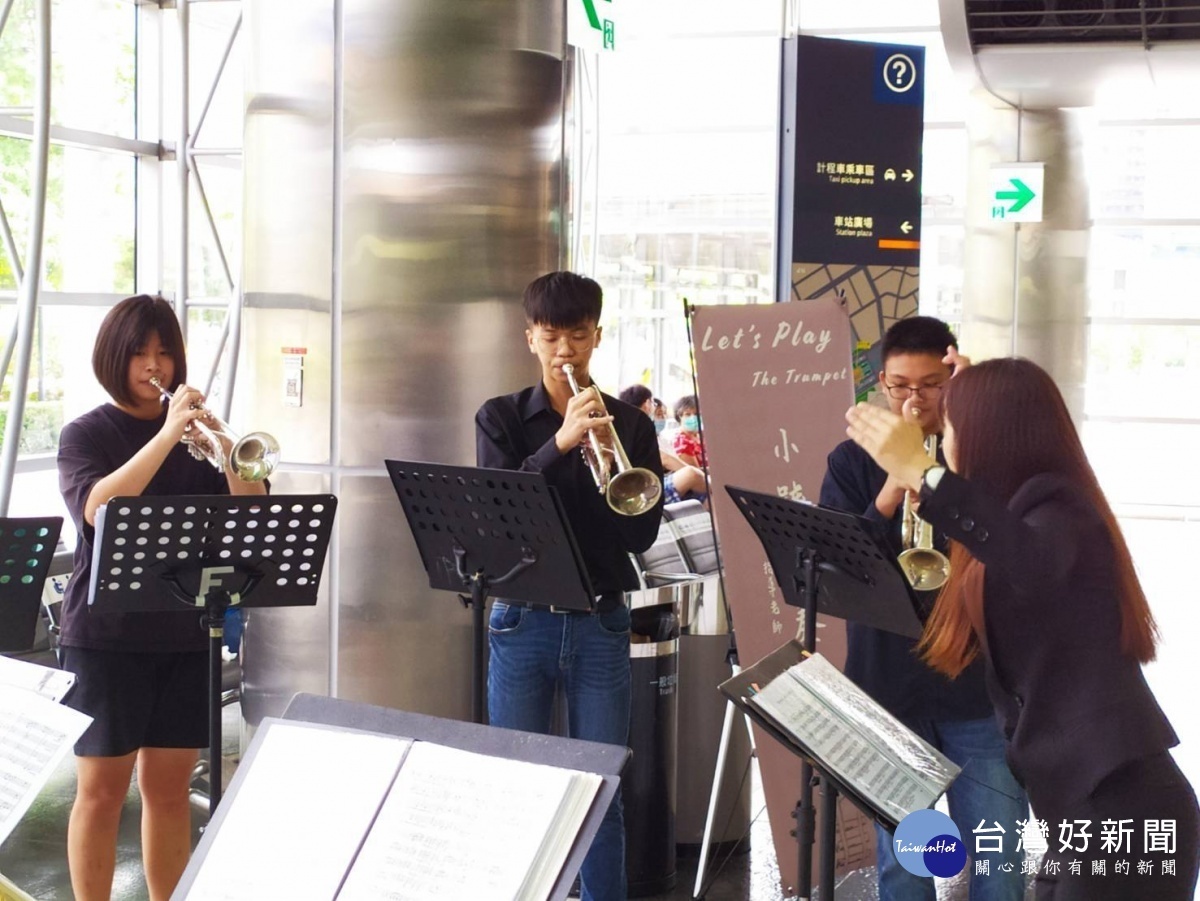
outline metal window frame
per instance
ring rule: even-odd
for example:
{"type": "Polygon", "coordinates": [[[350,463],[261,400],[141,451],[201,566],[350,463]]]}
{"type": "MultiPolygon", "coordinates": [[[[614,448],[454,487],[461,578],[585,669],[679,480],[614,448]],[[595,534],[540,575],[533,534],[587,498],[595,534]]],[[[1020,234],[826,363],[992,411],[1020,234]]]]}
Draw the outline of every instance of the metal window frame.
{"type": "MultiPolygon", "coordinates": [[[[160,196],[157,217],[147,224],[143,206],[146,185],[162,172],[156,166],[174,160],[177,192],[177,287],[173,300],[185,337],[190,306],[207,309],[221,306],[201,297],[192,305],[189,295],[190,194],[193,181],[213,239],[229,291],[222,334],[209,370],[205,390],[210,391],[228,349],[226,389],[218,404],[220,416],[228,418],[236,376],[241,310],[240,265],[234,270],[216,224],[197,162],[202,156],[220,162],[241,156],[241,148],[198,147],[199,138],[241,29],[243,17],[239,7],[194,126],[191,121],[190,94],[192,71],[190,5],[202,2],[238,3],[242,0],[126,0],[138,10],[135,68],[136,134],[143,132],[143,93],[155,68],[161,76],[162,11],[175,9],[178,44],[178,123],[175,142],[142,140],[50,123],[52,17],[50,0],[35,0],[35,100],[32,108],[0,108],[0,134],[33,141],[32,207],[29,240],[24,262],[32,272],[41,273],[49,147],[55,145],[130,154],[135,161],[135,288],[144,290],[146,269],[154,273],[161,294],[161,236],[163,221],[160,196]],[[146,266],[143,249],[149,243],[157,250],[153,266],[146,266]],[[146,58],[145,45],[153,42],[160,58],[156,62],[146,58]],[[154,24],[157,35],[146,34],[146,24],[154,24]]],[[[4,209],[0,202],[0,243],[11,262],[17,285],[16,292],[0,292],[0,303],[15,298],[18,308],[9,340],[0,354],[0,386],[15,351],[17,358],[11,404],[0,457],[0,517],[8,513],[15,473],[48,468],[46,455],[32,455],[18,464],[18,451],[36,320],[41,305],[111,306],[125,295],[102,292],[87,293],[42,291],[39,278],[28,278],[4,209]]],[[[15,0],[0,0],[0,34],[7,21],[15,0]]],[[[161,95],[156,105],[161,119],[161,95]]]]}

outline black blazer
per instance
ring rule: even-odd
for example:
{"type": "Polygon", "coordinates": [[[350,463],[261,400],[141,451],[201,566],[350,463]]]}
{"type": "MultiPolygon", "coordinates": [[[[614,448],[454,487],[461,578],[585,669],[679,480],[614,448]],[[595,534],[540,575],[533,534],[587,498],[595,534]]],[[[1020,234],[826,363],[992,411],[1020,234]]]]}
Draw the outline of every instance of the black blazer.
{"type": "Polygon", "coordinates": [[[987,687],[1007,739],[1009,766],[1024,784],[1039,817],[1068,812],[1071,804],[1089,795],[1105,776],[1125,763],[1173,747],[1179,741],[1145,681],[1140,664],[1120,652],[1120,625],[1110,539],[1100,516],[1075,486],[1059,475],[1043,474],[1028,480],[1005,506],[956,474],[947,471],[935,491],[926,492],[920,515],[966,546],[985,567],[983,608],[987,687]]]}

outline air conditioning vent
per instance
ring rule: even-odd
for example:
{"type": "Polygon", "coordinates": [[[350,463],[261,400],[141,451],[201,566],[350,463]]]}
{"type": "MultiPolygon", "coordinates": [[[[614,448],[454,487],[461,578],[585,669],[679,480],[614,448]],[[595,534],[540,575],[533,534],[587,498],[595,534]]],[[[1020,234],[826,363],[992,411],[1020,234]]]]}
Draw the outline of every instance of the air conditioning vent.
{"type": "Polygon", "coordinates": [[[1200,40],[1200,0],[965,0],[967,26],[972,46],[1019,44],[1102,43],[1139,43],[1145,47],[1168,42],[1200,40]]]}

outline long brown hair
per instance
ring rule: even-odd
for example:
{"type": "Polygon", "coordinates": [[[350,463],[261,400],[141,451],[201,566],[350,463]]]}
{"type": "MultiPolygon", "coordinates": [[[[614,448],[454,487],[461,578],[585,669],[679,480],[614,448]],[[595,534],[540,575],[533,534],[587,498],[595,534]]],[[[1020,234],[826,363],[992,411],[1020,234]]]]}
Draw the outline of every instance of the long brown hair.
{"type": "MultiPolygon", "coordinates": [[[[1157,629],[1120,528],[1089,463],[1060,391],[1047,373],[1029,360],[1005,357],[979,363],[954,375],[941,395],[941,415],[953,427],[955,470],[994,498],[1007,503],[1026,481],[1041,473],[1059,474],[1072,482],[1103,521],[1111,542],[1113,579],[1120,605],[1121,651],[1145,664],[1155,657],[1157,629]]],[[[978,654],[980,622],[974,622],[970,611],[982,609],[983,567],[963,545],[951,543],[951,576],[937,599],[919,647],[930,666],[951,676],[957,676],[978,654]]]]}

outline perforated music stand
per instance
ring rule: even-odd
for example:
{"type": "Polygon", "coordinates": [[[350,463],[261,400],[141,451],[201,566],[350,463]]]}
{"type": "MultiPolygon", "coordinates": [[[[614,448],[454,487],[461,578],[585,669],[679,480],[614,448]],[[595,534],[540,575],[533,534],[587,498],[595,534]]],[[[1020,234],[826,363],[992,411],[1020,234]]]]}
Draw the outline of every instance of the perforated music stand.
{"type": "Polygon", "coordinates": [[[28,651],[33,646],[44,584],[56,549],[63,520],[60,516],[33,518],[0,518],[0,652],[28,651]]]}
{"type": "Polygon", "coordinates": [[[221,797],[221,670],[225,612],[230,606],[273,607],[315,605],[337,502],[333,495],[113,497],[97,514],[88,609],[122,613],[173,612],[189,607],[203,609],[200,625],[209,631],[209,696],[210,818],[221,797]]]}
{"type": "MultiPolygon", "coordinates": [[[[804,651],[815,652],[817,611],[910,637],[919,637],[923,628],[917,612],[918,602],[892,553],[878,542],[861,517],[803,502],[726,485],[729,494],[762,543],[788,605],[804,608],[804,651]]],[[[801,773],[801,797],[794,814],[797,821],[798,861],[798,895],[807,899],[812,881],[812,847],[815,842],[815,809],[812,802],[813,774],[819,774],[822,802],[821,898],[834,897],[837,786],[831,776],[803,757],[801,773]]]]}
{"type": "Polygon", "coordinates": [[[485,673],[485,607],[490,588],[504,585],[504,598],[560,610],[592,611],[596,598],[560,499],[541,473],[462,467],[410,461],[385,460],[432,588],[458,592],[470,587],[470,598],[459,597],[473,612],[474,649],[473,670],[473,718],[476,723],[484,723],[485,673]]]}

